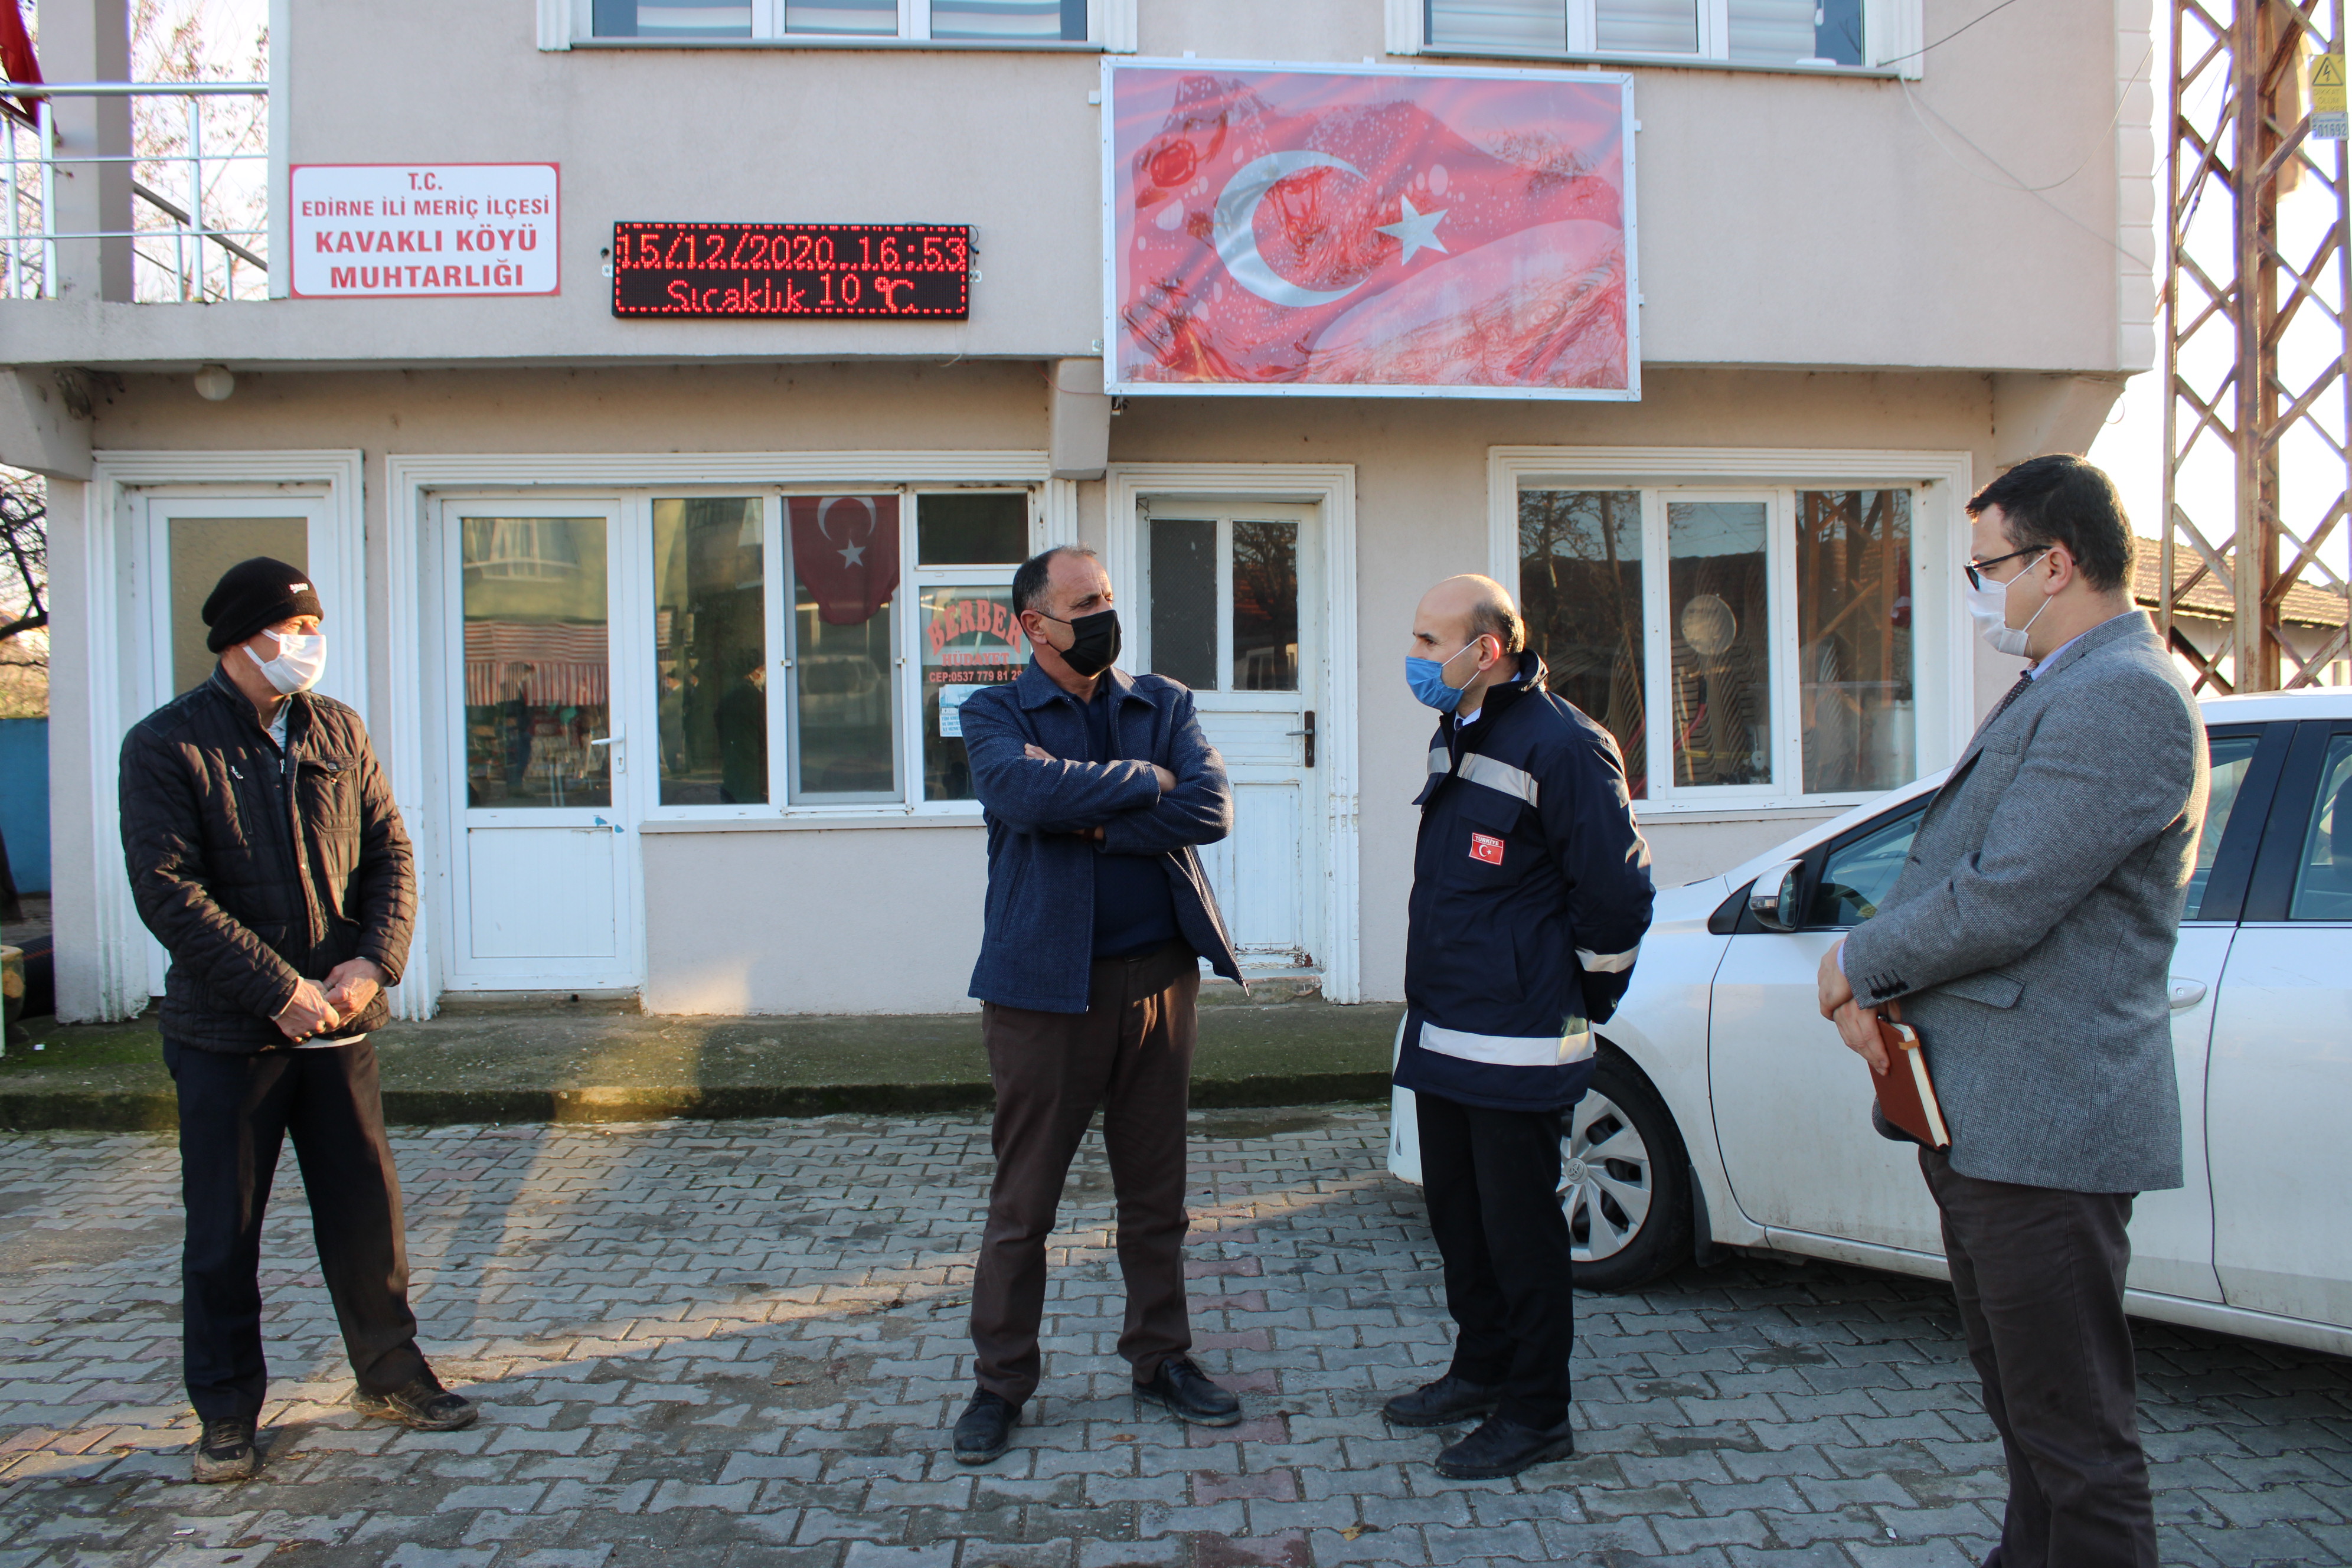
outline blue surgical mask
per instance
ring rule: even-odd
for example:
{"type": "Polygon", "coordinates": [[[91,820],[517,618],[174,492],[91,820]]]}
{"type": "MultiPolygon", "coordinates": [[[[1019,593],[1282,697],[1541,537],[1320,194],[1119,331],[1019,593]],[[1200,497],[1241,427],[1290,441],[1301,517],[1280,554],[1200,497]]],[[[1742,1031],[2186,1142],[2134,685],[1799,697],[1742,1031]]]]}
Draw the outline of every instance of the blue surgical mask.
{"type": "Polygon", "coordinates": [[[1457,709],[1464,694],[1464,688],[1452,686],[1444,681],[1444,671],[1447,665],[1479,645],[1475,638],[1444,661],[1409,655],[1406,661],[1406,681],[1418,700],[1441,713],[1451,714],[1457,709]]]}

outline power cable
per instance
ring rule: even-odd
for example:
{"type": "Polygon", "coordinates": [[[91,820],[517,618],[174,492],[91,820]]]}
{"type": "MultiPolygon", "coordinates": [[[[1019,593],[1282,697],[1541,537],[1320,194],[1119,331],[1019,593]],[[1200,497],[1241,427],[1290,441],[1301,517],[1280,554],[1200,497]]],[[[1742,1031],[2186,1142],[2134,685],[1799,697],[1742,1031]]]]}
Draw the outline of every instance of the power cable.
{"type": "Polygon", "coordinates": [[[1892,65],[1923,55],[1966,32],[2016,2],[2016,0],[2000,0],[2000,2],[1959,27],[1916,50],[1877,62],[1882,67],[1892,65]]]}

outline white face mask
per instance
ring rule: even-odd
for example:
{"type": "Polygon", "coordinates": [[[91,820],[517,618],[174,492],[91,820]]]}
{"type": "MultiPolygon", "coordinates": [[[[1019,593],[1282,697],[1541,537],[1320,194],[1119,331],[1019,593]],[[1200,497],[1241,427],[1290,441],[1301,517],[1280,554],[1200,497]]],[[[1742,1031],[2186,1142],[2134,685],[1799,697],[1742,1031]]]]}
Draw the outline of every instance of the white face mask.
{"type": "Polygon", "coordinates": [[[1964,587],[1967,611],[1976,624],[1979,636],[1998,652],[2016,658],[2027,653],[2030,627],[2051,602],[2046,596],[2022,628],[2007,626],[2008,591],[2048,553],[2044,550],[2006,584],[1987,583],[1981,587],[1964,587]]]}
{"type": "Polygon", "coordinates": [[[322,675],[326,660],[326,640],[322,632],[309,634],[270,632],[279,649],[277,658],[264,661],[248,644],[244,649],[276,690],[287,696],[314,687],[322,675]]]}

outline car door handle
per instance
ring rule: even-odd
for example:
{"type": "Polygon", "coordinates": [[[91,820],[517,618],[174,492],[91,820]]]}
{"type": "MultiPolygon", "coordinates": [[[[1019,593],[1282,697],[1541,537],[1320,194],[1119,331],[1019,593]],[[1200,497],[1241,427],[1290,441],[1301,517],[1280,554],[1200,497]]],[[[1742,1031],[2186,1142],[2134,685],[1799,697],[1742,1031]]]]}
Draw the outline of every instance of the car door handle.
{"type": "Polygon", "coordinates": [[[2176,976],[2170,980],[2169,997],[2171,1010],[2177,1012],[2193,1008],[2205,998],[2208,993],[2208,986],[2202,982],[2176,976]]]}

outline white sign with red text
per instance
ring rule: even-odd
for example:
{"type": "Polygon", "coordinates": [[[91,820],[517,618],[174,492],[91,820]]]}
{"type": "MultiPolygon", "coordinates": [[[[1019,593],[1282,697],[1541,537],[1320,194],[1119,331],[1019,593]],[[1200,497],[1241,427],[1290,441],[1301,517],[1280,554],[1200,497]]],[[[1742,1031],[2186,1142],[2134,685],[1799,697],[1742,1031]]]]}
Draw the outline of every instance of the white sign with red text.
{"type": "Polygon", "coordinates": [[[559,170],[554,163],[399,163],[343,165],[307,164],[291,168],[293,295],[322,298],[552,295],[560,292],[558,201],[559,170]]]}

